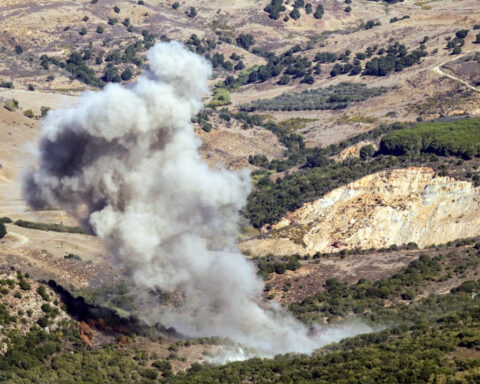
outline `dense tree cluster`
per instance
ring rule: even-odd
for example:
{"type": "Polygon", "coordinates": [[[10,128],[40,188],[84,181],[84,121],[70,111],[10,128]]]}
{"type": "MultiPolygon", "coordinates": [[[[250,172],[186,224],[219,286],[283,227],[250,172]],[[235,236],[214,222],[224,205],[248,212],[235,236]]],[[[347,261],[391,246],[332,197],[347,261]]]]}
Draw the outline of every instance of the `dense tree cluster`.
{"type": "Polygon", "coordinates": [[[480,155],[480,119],[476,118],[471,118],[448,122],[433,122],[421,123],[410,129],[405,129],[390,133],[382,138],[380,145],[380,152],[384,154],[403,155],[407,155],[423,153],[433,153],[442,156],[460,156],[467,159],[480,155]]]}
{"type": "Polygon", "coordinates": [[[255,42],[254,37],[250,34],[239,34],[241,35],[237,36],[236,41],[237,45],[243,48],[248,51],[249,50],[251,46],[253,46],[255,42]]]}
{"type": "Polygon", "coordinates": [[[424,50],[414,50],[413,52],[409,53],[405,45],[397,43],[389,46],[385,51],[387,55],[383,57],[376,57],[365,64],[365,69],[363,73],[366,75],[377,76],[385,76],[394,71],[398,72],[403,70],[405,68],[420,62],[421,58],[427,56],[427,52],[424,50]]]}

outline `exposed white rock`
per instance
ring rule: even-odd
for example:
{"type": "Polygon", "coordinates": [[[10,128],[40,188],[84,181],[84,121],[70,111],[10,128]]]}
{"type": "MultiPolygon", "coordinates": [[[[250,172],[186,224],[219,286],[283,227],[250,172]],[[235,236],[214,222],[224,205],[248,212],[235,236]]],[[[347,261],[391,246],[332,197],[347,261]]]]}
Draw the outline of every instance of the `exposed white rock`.
{"type": "MultiPolygon", "coordinates": [[[[472,183],[451,178],[437,176],[432,169],[423,167],[412,167],[373,174],[334,190],[320,199],[306,204],[280,221],[273,229],[278,234],[289,234],[288,227],[301,226],[306,229],[303,236],[303,253],[328,252],[335,252],[345,248],[383,248],[394,244],[399,245],[415,242],[420,247],[448,242],[457,239],[480,235],[480,187],[475,188],[472,183]]],[[[251,253],[263,254],[261,243],[257,242],[244,245],[251,253]]],[[[294,248],[299,251],[298,240],[294,248]]],[[[279,240],[286,236],[280,235],[279,240]]]]}

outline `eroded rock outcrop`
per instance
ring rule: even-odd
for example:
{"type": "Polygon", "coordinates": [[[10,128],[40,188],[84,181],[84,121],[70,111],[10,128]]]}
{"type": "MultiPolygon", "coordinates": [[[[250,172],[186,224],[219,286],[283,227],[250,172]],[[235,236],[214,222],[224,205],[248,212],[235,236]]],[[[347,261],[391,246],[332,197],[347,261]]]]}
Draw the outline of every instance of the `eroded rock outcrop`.
{"type": "MultiPolygon", "coordinates": [[[[475,188],[470,182],[456,180],[450,177],[438,177],[431,168],[411,167],[372,174],[329,193],[322,198],[313,202],[304,204],[300,209],[291,213],[273,227],[268,236],[280,239],[289,238],[290,229],[296,227],[303,228],[303,235],[299,243],[297,229],[295,241],[290,238],[291,246],[284,249],[311,253],[320,252],[336,252],[342,249],[363,248],[380,248],[414,242],[420,247],[443,243],[460,238],[472,237],[480,234],[480,187],[475,188]]],[[[265,253],[262,249],[262,240],[243,244],[243,248],[257,254],[265,253]]],[[[273,239],[269,239],[269,249],[273,239]]]]}

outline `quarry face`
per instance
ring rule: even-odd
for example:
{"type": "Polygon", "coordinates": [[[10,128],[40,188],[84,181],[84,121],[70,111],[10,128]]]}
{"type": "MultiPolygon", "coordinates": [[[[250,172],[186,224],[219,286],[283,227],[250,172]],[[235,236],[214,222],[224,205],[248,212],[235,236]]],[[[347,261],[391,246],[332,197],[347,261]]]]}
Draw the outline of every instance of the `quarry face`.
{"type": "Polygon", "coordinates": [[[269,248],[278,244],[277,249],[281,247],[290,251],[313,254],[317,252],[338,252],[344,249],[366,249],[405,245],[409,243],[416,243],[420,248],[478,235],[480,228],[480,188],[475,186],[470,182],[456,180],[451,177],[443,177],[436,175],[432,169],[420,167],[411,167],[372,174],[329,193],[314,202],[306,203],[299,209],[290,213],[271,228],[272,238],[263,240],[252,240],[242,244],[243,249],[247,249],[257,254],[270,253],[269,248]],[[287,236],[283,235],[295,231],[297,238],[296,243],[287,236]]]}

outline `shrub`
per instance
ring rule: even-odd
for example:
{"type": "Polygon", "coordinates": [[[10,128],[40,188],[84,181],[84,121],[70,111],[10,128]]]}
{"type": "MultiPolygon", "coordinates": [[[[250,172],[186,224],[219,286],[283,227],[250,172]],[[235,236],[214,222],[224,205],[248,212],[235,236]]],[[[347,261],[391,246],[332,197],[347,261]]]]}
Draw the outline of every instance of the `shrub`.
{"type": "Polygon", "coordinates": [[[24,110],[24,115],[29,118],[34,118],[35,116],[34,112],[30,109],[29,109],[25,111],[24,110]]]}
{"type": "Polygon", "coordinates": [[[131,79],[132,77],[132,73],[130,69],[128,68],[121,73],[121,77],[123,81],[127,81],[131,79]]]}
{"type": "Polygon", "coordinates": [[[99,25],[98,24],[96,31],[98,34],[102,34],[104,31],[104,30],[103,26],[99,25]]]}
{"type": "Polygon", "coordinates": [[[212,128],[213,128],[211,123],[206,123],[202,124],[202,128],[206,133],[210,132],[212,128]]]}
{"type": "Polygon", "coordinates": [[[0,238],[3,238],[7,233],[6,228],[3,222],[0,222],[0,238]]]}
{"type": "Polygon", "coordinates": [[[46,328],[49,324],[48,318],[46,317],[42,317],[37,320],[37,324],[42,328],[46,328]]]}
{"type": "Polygon", "coordinates": [[[120,8],[118,6],[114,6],[113,11],[114,9],[114,12],[118,14],[119,12],[120,14],[120,8]]]}
{"type": "Polygon", "coordinates": [[[72,259],[77,261],[81,261],[82,260],[81,257],[75,254],[70,253],[66,255],[65,254],[64,259],[72,259]]]}
{"type": "Polygon", "coordinates": [[[322,18],[324,13],[324,9],[322,5],[320,4],[319,4],[316,9],[315,14],[314,12],[314,16],[316,19],[320,19],[322,18]]]}
{"type": "Polygon", "coordinates": [[[370,144],[361,147],[360,152],[360,157],[365,160],[366,159],[372,156],[375,152],[375,148],[370,144]]]}
{"type": "Polygon", "coordinates": [[[24,51],[22,46],[20,45],[16,45],[15,48],[15,52],[18,54],[22,54],[23,52],[24,51]]]}
{"type": "Polygon", "coordinates": [[[31,84],[28,84],[28,90],[31,91],[35,91],[35,87],[31,84]]]}
{"type": "Polygon", "coordinates": [[[243,48],[248,51],[250,48],[250,47],[254,45],[255,41],[254,42],[254,37],[250,34],[240,34],[236,39],[236,41],[237,45],[243,48]]]}
{"type": "Polygon", "coordinates": [[[48,112],[50,109],[49,107],[43,106],[41,108],[41,117],[45,117],[48,113],[48,112]]]}
{"type": "Polygon", "coordinates": [[[140,374],[141,376],[151,380],[156,380],[158,375],[158,372],[154,369],[148,368],[146,368],[142,370],[141,369],[140,374]]]}
{"type": "Polygon", "coordinates": [[[456,37],[460,39],[464,39],[468,34],[469,31],[467,30],[458,30],[460,31],[456,31],[456,37]]]}
{"type": "Polygon", "coordinates": [[[190,9],[187,14],[187,16],[191,18],[195,18],[197,16],[197,12],[195,7],[190,7],[190,9]]]}
{"type": "Polygon", "coordinates": [[[10,101],[5,103],[4,107],[8,110],[13,112],[19,108],[19,104],[17,100],[14,99],[10,101]]]}
{"type": "Polygon", "coordinates": [[[14,88],[13,86],[13,82],[9,81],[2,81],[4,80],[0,81],[0,88],[10,88],[8,89],[14,88]]]}
{"type": "Polygon", "coordinates": [[[19,282],[19,286],[20,286],[22,290],[27,290],[25,291],[31,290],[31,286],[25,279],[21,279],[19,282]]]}
{"type": "Polygon", "coordinates": [[[46,303],[44,304],[42,304],[41,309],[44,313],[50,313],[52,310],[52,306],[51,308],[50,304],[46,303]]]}
{"type": "Polygon", "coordinates": [[[88,31],[87,30],[84,26],[80,31],[79,34],[83,36],[87,34],[88,31]]]}
{"type": "Polygon", "coordinates": [[[278,84],[281,85],[286,85],[290,83],[291,79],[291,77],[287,75],[284,75],[279,79],[278,84]]]}
{"type": "Polygon", "coordinates": [[[48,294],[46,289],[44,285],[40,285],[37,289],[37,293],[41,296],[44,301],[50,301],[50,296],[48,294]]]}

